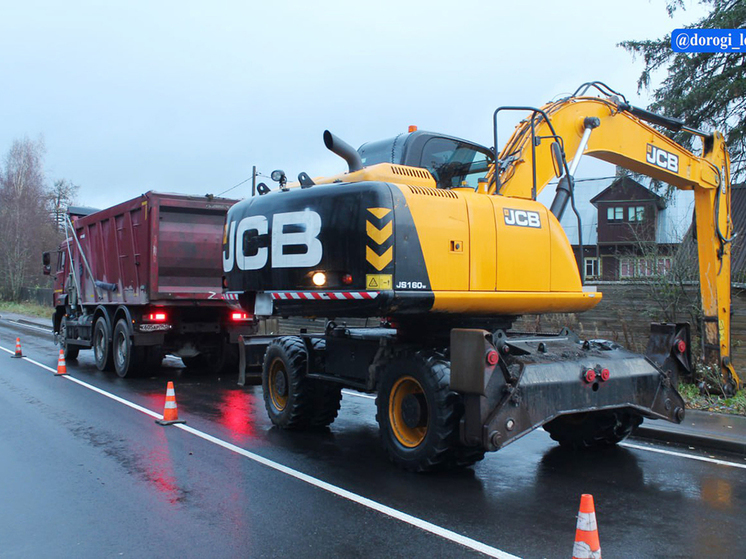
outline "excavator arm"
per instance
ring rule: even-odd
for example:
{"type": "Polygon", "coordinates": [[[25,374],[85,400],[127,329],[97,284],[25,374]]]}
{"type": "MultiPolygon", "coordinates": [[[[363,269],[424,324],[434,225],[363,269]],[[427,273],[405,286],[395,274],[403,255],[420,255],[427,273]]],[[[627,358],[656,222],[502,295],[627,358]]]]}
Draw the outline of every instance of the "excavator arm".
{"type": "Polygon", "coordinates": [[[729,158],[723,137],[718,131],[708,135],[689,129],[703,138],[702,155],[696,155],[649,125],[646,121],[678,130],[686,127],[680,122],[633,107],[615,95],[606,97],[570,97],[531,111],[533,115],[520,123],[498,156],[495,168],[489,177],[491,193],[518,198],[534,198],[563,168],[568,175],[568,164],[560,160],[568,152],[576,162],[582,155],[589,155],[664,182],[681,190],[694,190],[700,285],[704,317],[703,336],[706,362],[718,362],[727,390],[742,386],[730,360],[731,252],[732,225],[729,158]]]}

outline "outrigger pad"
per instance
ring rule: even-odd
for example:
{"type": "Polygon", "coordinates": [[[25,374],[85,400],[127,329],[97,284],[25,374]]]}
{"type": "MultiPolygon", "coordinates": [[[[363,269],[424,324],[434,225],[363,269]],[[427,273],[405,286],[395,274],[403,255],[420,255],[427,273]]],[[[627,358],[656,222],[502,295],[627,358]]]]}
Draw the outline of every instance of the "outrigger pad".
{"type": "Polygon", "coordinates": [[[690,323],[651,323],[651,333],[645,355],[662,370],[670,374],[673,386],[677,386],[680,379],[691,379],[693,374],[691,356],[690,323]]]}

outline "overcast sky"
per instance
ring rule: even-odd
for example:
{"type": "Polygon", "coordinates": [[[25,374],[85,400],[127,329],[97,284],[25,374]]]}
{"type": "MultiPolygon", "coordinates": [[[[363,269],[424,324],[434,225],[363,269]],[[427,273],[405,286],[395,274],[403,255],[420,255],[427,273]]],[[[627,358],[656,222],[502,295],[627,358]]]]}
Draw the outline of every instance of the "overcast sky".
{"type": "MultiPolygon", "coordinates": [[[[322,132],[327,128],[355,146],[405,131],[409,124],[491,145],[491,114],[501,104],[540,105],[590,80],[601,80],[642,106],[648,99],[636,95],[636,82],[643,64],[615,45],[625,39],[657,38],[702,16],[703,8],[687,0],[687,10],[669,19],[664,0],[588,1],[388,1],[351,2],[299,1],[126,2],[25,0],[0,6],[0,155],[6,152],[15,138],[43,136],[46,146],[45,166],[48,181],[64,178],[80,185],[78,203],[102,208],[150,190],[198,194],[222,192],[250,176],[253,164],[265,175],[282,167],[292,179],[301,170],[315,176],[345,171],[345,163],[323,147],[322,132]]],[[[250,193],[249,182],[227,194],[240,199],[250,193]]]]}

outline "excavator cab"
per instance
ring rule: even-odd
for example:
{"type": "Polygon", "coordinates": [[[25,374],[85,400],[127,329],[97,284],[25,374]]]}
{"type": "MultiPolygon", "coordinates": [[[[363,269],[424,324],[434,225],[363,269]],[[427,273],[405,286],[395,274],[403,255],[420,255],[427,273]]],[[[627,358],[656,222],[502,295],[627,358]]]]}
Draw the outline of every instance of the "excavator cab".
{"type": "Polygon", "coordinates": [[[393,138],[363,144],[358,150],[364,166],[368,167],[380,163],[389,163],[427,169],[432,175],[438,188],[447,189],[464,187],[476,190],[479,185],[479,179],[485,179],[494,160],[494,155],[489,148],[451,136],[424,131],[415,131],[401,134],[393,138]]]}

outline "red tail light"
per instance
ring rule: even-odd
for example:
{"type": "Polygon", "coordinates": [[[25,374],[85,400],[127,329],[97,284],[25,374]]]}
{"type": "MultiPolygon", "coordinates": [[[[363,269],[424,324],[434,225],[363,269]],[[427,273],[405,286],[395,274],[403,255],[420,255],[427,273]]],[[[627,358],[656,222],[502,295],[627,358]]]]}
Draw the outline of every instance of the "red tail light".
{"type": "Polygon", "coordinates": [[[679,340],[676,345],[676,348],[678,352],[682,354],[686,352],[687,347],[685,341],[681,340],[679,340]]]}
{"type": "Polygon", "coordinates": [[[486,358],[486,360],[488,364],[488,365],[493,366],[497,364],[499,360],[499,355],[497,351],[495,350],[491,350],[487,353],[486,358]]]}
{"type": "Polygon", "coordinates": [[[150,313],[144,316],[144,321],[155,322],[167,322],[167,314],[164,312],[153,312],[155,313],[150,313]]]}
{"type": "Polygon", "coordinates": [[[601,380],[605,382],[606,381],[610,378],[610,373],[609,369],[604,368],[601,372],[601,380]]]}
{"type": "Polygon", "coordinates": [[[585,372],[584,379],[587,383],[593,383],[596,379],[596,374],[595,370],[591,369],[589,369],[585,372]]]}
{"type": "Polygon", "coordinates": [[[232,312],[231,315],[231,320],[236,321],[246,321],[250,319],[250,317],[248,313],[244,312],[232,312]]]}

